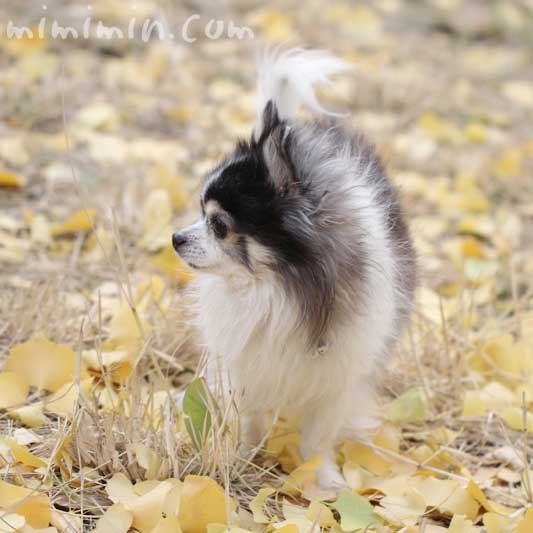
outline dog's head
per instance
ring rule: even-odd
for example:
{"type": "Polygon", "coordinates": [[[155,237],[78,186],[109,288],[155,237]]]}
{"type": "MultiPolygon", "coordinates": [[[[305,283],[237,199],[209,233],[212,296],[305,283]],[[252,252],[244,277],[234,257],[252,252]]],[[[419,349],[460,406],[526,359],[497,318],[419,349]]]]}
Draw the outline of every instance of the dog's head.
{"type": "Polygon", "coordinates": [[[306,199],[298,184],[291,158],[291,131],[286,122],[279,119],[275,106],[270,101],[263,112],[261,131],[248,142],[239,142],[232,155],[207,175],[201,195],[202,218],[195,224],[173,235],[173,245],[177,253],[193,268],[215,274],[224,275],[238,271],[259,276],[268,271],[279,271],[290,266],[295,267],[308,259],[313,247],[310,222],[306,214],[306,199]]]}

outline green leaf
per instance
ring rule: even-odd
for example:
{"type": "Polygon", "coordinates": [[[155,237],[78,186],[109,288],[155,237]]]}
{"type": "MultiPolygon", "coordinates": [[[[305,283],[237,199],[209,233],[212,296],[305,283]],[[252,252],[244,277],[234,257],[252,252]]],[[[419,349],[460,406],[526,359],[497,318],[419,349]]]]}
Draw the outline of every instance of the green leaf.
{"type": "Polygon", "coordinates": [[[335,502],[330,506],[338,511],[341,520],[340,523],[342,531],[349,532],[373,528],[382,522],[381,518],[375,513],[371,504],[363,497],[355,493],[348,491],[342,491],[335,502]]]}
{"type": "Polygon", "coordinates": [[[422,389],[419,387],[415,387],[408,390],[389,404],[388,407],[387,412],[389,420],[396,422],[411,422],[424,420],[427,415],[427,408],[426,401],[422,389]]]}
{"type": "Polygon", "coordinates": [[[183,401],[183,411],[186,416],[185,421],[186,428],[196,449],[201,449],[201,448],[211,428],[211,415],[209,409],[209,405],[210,395],[206,384],[204,378],[197,378],[190,382],[186,389],[183,401]]]}

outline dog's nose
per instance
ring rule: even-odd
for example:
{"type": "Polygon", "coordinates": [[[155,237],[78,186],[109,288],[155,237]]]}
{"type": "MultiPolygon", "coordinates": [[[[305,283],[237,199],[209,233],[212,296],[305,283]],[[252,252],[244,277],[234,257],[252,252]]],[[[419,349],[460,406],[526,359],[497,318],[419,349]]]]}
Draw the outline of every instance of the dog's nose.
{"type": "Polygon", "coordinates": [[[184,244],[187,240],[185,236],[181,233],[177,232],[173,234],[172,239],[172,243],[175,250],[178,251],[179,247],[184,244]]]}

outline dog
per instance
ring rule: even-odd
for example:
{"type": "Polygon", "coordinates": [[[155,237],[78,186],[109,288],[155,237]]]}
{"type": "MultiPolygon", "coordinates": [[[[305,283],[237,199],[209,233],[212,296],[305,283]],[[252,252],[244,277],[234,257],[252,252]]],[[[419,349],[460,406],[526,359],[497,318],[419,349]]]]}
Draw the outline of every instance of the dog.
{"type": "Polygon", "coordinates": [[[375,392],[384,364],[410,313],[416,278],[416,260],[396,189],[388,179],[378,156],[360,133],[348,130],[339,116],[322,108],[313,90],[349,65],[324,51],[295,49],[266,53],[258,65],[258,118],[250,140],[238,142],[233,152],[205,177],[200,199],[201,220],[171,236],[177,254],[198,273],[193,287],[197,294],[197,325],[208,354],[205,374],[208,385],[222,379],[226,394],[233,394],[243,424],[242,439],[248,445],[259,443],[267,414],[284,410],[299,418],[301,429],[301,454],[304,460],[320,453],[322,460],[317,479],[322,488],[339,488],[346,484],[336,463],[334,449],[341,438],[365,435],[377,424],[375,392]],[[319,115],[315,121],[302,122],[294,116],[302,104],[319,115]]]}

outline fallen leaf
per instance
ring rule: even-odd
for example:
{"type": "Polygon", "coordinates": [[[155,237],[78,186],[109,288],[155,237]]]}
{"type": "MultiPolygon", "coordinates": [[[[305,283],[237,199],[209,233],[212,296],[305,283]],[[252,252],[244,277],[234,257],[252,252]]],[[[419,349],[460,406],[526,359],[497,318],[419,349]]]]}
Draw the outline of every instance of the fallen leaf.
{"type": "Polygon", "coordinates": [[[205,533],[208,524],[213,523],[219,523],[226,524],[228,520],[228,511],[234,507],[231,499],[227,499],[225,494],[221,487],[213,480],[204,476],[187,475],[184,481],[182,496],[178,518],[184,533],[205,533]]]}
{"type": "Polygon", "coordinates": [[[62,223],[52,227],[51,231],[52,237],[58,237],[70,235],[82,232],[88,232],[94,228],[96,221],[96,213],[94,209],[88,208],[86,209],[82,209],[74,213],[62,223]]]}
{"type": "Polygon", "coordinates": [[[371,472],[377,475],[386,475],[390,470],[392,462],[387,455],[374,449],[367,445],[357,442],[346,441],[343,445],[342,449],[345,460],[353,465],[359,465],[371,472]]]}
{"type": "Polygon", "coordinates": [[[481,489],[472,478],[468,483],[467,489],[470,495],[485,509],[490,512],[494,512],[503,515],[508,515],[512,513],[512,509],[509,508],[497,502],[491,501],[487,497],[481,489]]]}
{"type": "Polygon", "coordinates": [[[521,431],[527,430],[528,433],[533,433],[533,415],[529,412],[524,413],[523,408],[509,406],[498,410],[498,412],[507,426],[514,430],[521,431]]]}
{"type": "Polygon", "coordinates": [[[92,531],[95,533],[127,533],[132,525],[133,519],[132,513],[125,508],[123,504],[114,504],[108,508],[104,514],[98,519],[95,529],[92,531]]]}
{"type": "MultiPolygon", "coordinates": [[[[163,272],[172,278],[177,282],[182,284],[186,284],[194,279],[195,275],[193,270],[189,267],[186,264],[176,253],[170,244],[158,254],[151,259],[150,262],[154,267],[163,272]]],[[[171,236],[169,233],[168,238],[168,242],[170,243],[171,236]]]]}
{"type": "Polygon", "coordinates": [[[44,403],[45,410],[47,411],[63,417],[68,418],[72,416],[76,410],[79,400],[80,394],[87,394],[90,390],[93,384],[93,378],[86,378],[79,383],[69,382],[65,384],[53,394],[45,398],[44,403]]]}
{"type": "Polygon", "coordinates": [[[417,476],[412,481],[410,485],[418,491],[423,497],[428,507],[435,508],[444,513],[447,513],[466,516],[469,519],[474,519],[477,515],[479,507],[472,495],[466,488],[462,487],[458,481],[450,479],[440,479],[430,476],[425,477],[417,476]]]}
{"type": "Polygon", "coordinates": [[[122,473],[118,473],[113,475],[111,479],[107,482],[106,491],[110,499],[115,503],[119,503],[124,505],[128,505],[134,502],[138,496],[135,492],[132,484],[128,478],[122,473]]]}
{"type": "Polygon", "coordinates": [[[40,389],[56,391],[67,382],[73,379],[76,365],[76,356],[74,352],[69,346],[52,342],[42,335],[38,335],[29,341],[12,347],[4,366],[5,370],[13,372],[25,379],[30,385],[40,389]]]}
{"type": "MultiPolygon", "coordinates": [[[[178,518],[174,516],[166,516],[161,519],[158,523],[149,533],[182,533],[182,531],[178,518]]],[[[222,526],[226,529],[223,530],[224,533],[227,531],[226,526],[222,526]]],[[[209,528],[211,526],[208,526],[208,532],[210,531],[209,528]]]]}
{"type": "Polygon", "coordinates": [[[14,372],[0,372],[0,409],[4,409],[24,403],[29,391],[29,385],[24,377],[14,372]]]}
{"type": "Polygon", "coordinates": [[[0,442],[2,439],[9,447],[13,456],[16,461],[21,463],[35,468],[46,467],[47,463],[43,460],[32,453],[29,450],[25,445],[20,444],[15,441],[11,439],[4,439],[0,438],[0,442]]]}
{"type": "Polygon", "coordinates": [[[274,427],[267,442],[266,449],[267,454],[274,458],[281,466],[286,473],[290,473],[303,462],[300,453],[300,434],[294,429],[294,425],[290,422],[285,420],[280,420],[274,427]]]}
{"type": "Polygon", "coordinates": [[[427,415],[427,408],[425,396],[421,388],[419,387],[415,387],[408,390],[389,404],[387,410],[387,414],[389,419],[394,422],[410,422],[421,421],[425,419],[427,415]]]}
{"type": "Polygon", "coordinates": [[[19,188],[24,186],[27,182],[23,178],[14,172],[0,169],[0,187],[11,188],[19,188]]]}
{"type": "Polygon", "coordinates": [[[413,488],[405,491],[403,495],[399,496],[386,496],[380,500],[380,506],[375,508],[375,512],[394,525],[399,526],[414,526],[425,513],[426,506],[426,502],[423,496],[413,488]]]}
{"type": "Polygon", "coordinates": [[[257,494],[250,503],[250,509],[252,512],[254,521],[259,524],[267,524],[272,520],[264,513],[263,508],[266,498],[270,496],[276,492],[276,489],[269,487],[264,487],[259,490],[257,494]]]}
{"type": "Polygon", "coordinates": [[[374,512],[374,508],[364,497],[357,494],[346,491],[341,491],[338,496],[337,500],[330,506],[339,512],[340,518],[340,525],[343,532],[351,532],[357,530],[374,527],[381,523],[381,518],[374,512]]]}
{"type": "Polygon", "coordinates": [[[49,422],[48,419],[43,412],[43,405],[40,403],[31,405],[25,406],[10,410],[9,413],[11,417],[20,420],[22,424],[32,428],[39,427],[49,422]]]}
{"type": "Polygon", "coordinates": [[[476,530],[473,527],[473,523],[471,520],[467,520],[464,516],[458,515],[453,515],[452,519],[448,528],[448,531],[452,533],[472,533],[476,530]]]}
{"type": "Polygon", "coordinates": [[[529,508],[526,512],[524,516],[517,525],[516,528],[515,533],[531,533],[533,530],[533,508],[529,508]]]}
{"type": "Polygon", "coordinates": [[[17,531],[22,531],[26,523],[25,517],[19,514],[11,513],[5,513],[0,509],[0,532],[4,533],[13,533],[17,531]]]}
{"type": "Polygon", "coordinates": [[[145,475],[148,480],[155,479],[158,473],[161,463],[160,457],[150,448],[140,443],[132,445],[132,450],[134,453],[138,463],[141,467],[145,469],[145,475]]]}
{"type": "Polygon", "coordinates": [[[500,515],[492,512],[488,512],[483,515],[483,524],[486,528],[486,533],[509,533],[519,531],[516,529],[517,525],[517,520],[509,517],[500,515]]]}
{"type": "Polygon", "coordinates": [[[315,455],[292,471],[284,483],[282,489],[282,491],[288,494],[296,495],[301,492],[303,493],[310,486],[317,485],[317,471],[323,461],[320,455],[315,455]]]}
{"type": "Polygon", "coordinates": [[[183,411],[186,417],[185,422],[187,430],[195,447],[200,450],[208,435],[211,427],[211,419],[210,406],[212,400],[204,378],[196,378],[187,386],[183,400],[183,411]]]}
{"type": "Polygon", "coordinates": [[[323,503],[316,501],[312,501],[306,513],[306,517],[311,523],[317,524],[321,527],[333,527],[337,526],[337,522],[334,517],[332,511],[323,503]]]}
{"type": "MultiPolygon", "coordinates": [[[[125,506],[133,513],[133,527],[143,533],[149,533],[160,521],[163,516],[163,510],[167,494],[181,481],[174,479],[168,479],[159,483],[151,490],[141,496],[139,496],[132,502],[125,506]]],[[[207,500],[206,505],[211,504],[207,500]]],[[[185,526],[183,528],[185,533],[185,526]]]]}
{"type": "Polygon", "coordinates": [[[127,302],[122,301],[115,306],[113,311],[109,327],[109,340],[113,347],[114,351],[120,351],[124,350],[129,351],[138,349],[142,340],[152,327],[148,322],[140,317],[137,310],[134,311],[127,302]]]}
{"type": "Polygon", "coordinates": [[[51,516],[50,505],[51,505],[49,497],[45,494],[39,493],[28,488],[17,486],[0,480],[0,508],[9,508],[11,513],[15,513],[24,516],[28,524],[35,528],[44,528],[49,525],[51,516]]]}

